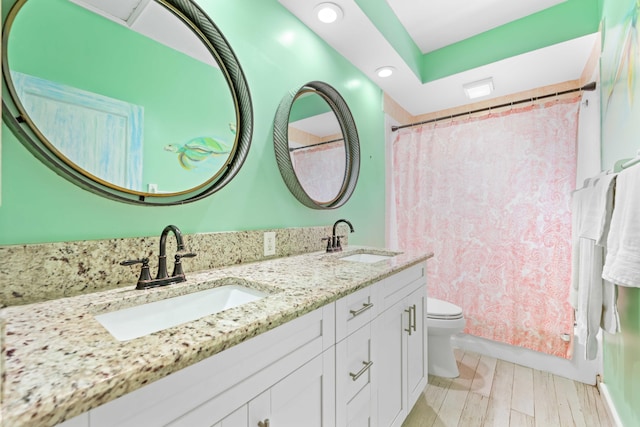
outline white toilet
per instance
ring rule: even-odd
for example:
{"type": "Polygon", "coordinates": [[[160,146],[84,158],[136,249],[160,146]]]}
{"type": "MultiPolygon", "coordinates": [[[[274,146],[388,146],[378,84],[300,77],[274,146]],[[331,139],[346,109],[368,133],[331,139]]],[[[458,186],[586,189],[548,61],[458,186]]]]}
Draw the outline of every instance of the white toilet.
{"type": "Polygon", "coordinates": [[[463,316],[462,309],[454,304],[434,298],[427,298],[427,320],[428,342],[428,374],[448,378],[454,378],[459,376],[459,372],[451,344],[451,338],[453,334],[460,333],[464,329],[466,321],[463,316]]]}

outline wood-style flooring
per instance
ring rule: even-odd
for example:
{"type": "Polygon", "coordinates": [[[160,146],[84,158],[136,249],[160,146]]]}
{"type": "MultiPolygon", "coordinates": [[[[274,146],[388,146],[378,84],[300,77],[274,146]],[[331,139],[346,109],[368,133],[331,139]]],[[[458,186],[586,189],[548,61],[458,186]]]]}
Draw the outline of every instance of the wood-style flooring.
{"type": "Polygon", "coordinates": [[[485,426],[508,427],[573,427],[596,427],[613,426],[597,388],[548,373],[490,357],[455,349],[460,375],[457,379],[447,379],[430,375],[428,385],[404,423],[402,427],[481,427],[485,426]]]}

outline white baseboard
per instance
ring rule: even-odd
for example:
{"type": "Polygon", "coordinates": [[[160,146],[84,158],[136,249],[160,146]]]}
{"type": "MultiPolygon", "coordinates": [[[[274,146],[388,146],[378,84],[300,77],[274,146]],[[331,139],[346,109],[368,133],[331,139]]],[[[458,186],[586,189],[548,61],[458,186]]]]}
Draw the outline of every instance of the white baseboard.
{"type": "Polygon", "coordinates": [[[597,376],[602,372],[602,361],[598,359],[591,361],[578,356],[584,354],[584,347],[574,340],[574,359],[570,360],[527,349],[506,344],[466,334],[457,334],[452,337],[452,346],[471,351],[553,374],[586,384],[595,385],[597,376]]]}
{"type": "Polygon", "coordinates": [[[605,383],[598,382],[598,388],[609,413],[610,416],[616,427],[624,427],[620,417],[614,404],[610,394],[608,388],[605,383]]]}

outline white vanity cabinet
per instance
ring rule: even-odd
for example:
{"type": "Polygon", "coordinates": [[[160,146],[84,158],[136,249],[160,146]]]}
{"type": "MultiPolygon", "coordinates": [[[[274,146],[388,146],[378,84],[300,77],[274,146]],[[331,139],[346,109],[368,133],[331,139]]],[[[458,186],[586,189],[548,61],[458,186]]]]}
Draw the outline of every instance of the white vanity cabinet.
{"type": "Polygon", "coordinates": [[[379,294],[383,311],[373,321],[372,327],[376,335],[373,357],[377,365],[376,374],[375,400],[377,427],[400,426],[406,417],[427,383],[427,335],[424,311],[426,304],[426,290],[423,266],[417,266],[399,273],[383,282],[379,294]]]}
{"type": "MultiPolygon", "coordinates": [[[[266,392],[271,396],[271,406],[279,411],[254,414],[263,418],[298,417],[300,408],[305,413],[322,413],[326,419],[334,420],[334,383],[335,305],[332,303],[253,338],[128,394],[89,411],[88,422],[67,425],[72,426],[108,427],[145,426],[234,427],[257,426],[249,423],[254,408],[253,401],[266,392]],[[306,402],[306,408],[299,407],[299,401],[287,401],[286,391],[295,389],[295,393],[290,396],[306,402]]],[[[84,414],[63,424],[75,423],[85,418],[84,414]]],[[[319,424],[328,427],[332,423],[319,424]]]]}
{"type": "Polygon", "coordinates": [[[333,427],[335,418],[334,377],[334,353],[332,348],[313,359],[252,400],[248,405],[248,425],[252,427],[258,427],[262,421],[264,427],[333,427]]]}
{"type": "MultiPolygon", "coordinates": [[[[302,425],[312,427],[333,427],[335,419],[333,390],[335,389],[333,364],[335,360],[332,348],[317,356],[305,364],[216,424],[212,427],[277,427],[297,427],[302,425]]],[[[183,425],[201,425],[186,423],[188,416],[179,423],[183,425]]],[[[195,421],[191,417],[187,422],[191,423],[195,421]]]]}
{"type": "Polygon", "coordinates": [[[371,397],[373,373],[375,363],[372,356],[375,337],[371,327],[371,321],[376,317],[378,306],[377,297],[378,283],[360,290],[341,299],[336,302],[336,337],[337,341],[335,349],[336,367],[336,427],[347,427],[359,425],[368,426],[373,425],[371,406],[371,397]]]}
{"type": "Polygon", "coordinates": [[[229,427],[248,426],[248,404],[243,406],[214,425],[213,427],[229,427]]]}
{"type": "Polygon", "coordinates": [[[428,338],[426,322],[426,300],[427,296],[425,287],[419,285],[407,298],[409,307],[413,308],[412,333],[406,336],[407,344],[407,383],[408,411],[410,411],[427,385],[428,380],[427,359],[427,352],[428,338]]]}
{"type": "Polygon", "coordinates": [[[427,344],[426,321],[424,314],[427,293],[424,264],[420,264],[402,271],[371,286],[350,295],[336,302],[336,410],[336,427],[381,427],[400,426],[427,383],[427,344]]]}
{"type": "Polygon", "coordinates": [[[62,424],[66,427],[158,426],[187,427],[377,427],[400,426],[426,384],[426,285],[423,263],[406,269],[303,316],[287,322],[282,325],[94,409],[62,424]]]}

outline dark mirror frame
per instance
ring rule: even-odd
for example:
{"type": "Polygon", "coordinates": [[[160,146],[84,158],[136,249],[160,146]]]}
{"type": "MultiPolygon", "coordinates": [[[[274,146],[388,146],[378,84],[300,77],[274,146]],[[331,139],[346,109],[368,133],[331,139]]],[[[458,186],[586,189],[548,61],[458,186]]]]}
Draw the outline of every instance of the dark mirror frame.
{"type": "Polygon", "coordinates": [[[355,123],[347,104],[337,90],[328,84],[320,81],[314,81],[306,84],[299,89],[288,92],[280,103],[275,115],[273,136],[276,159],[282,177],[292,194],[305,206],[315,209],[335,209],[345,204],[351,196],[357,183],[360,165],[360,150],[359,139],[355,123]],[[298,95],[310,92],[318,93],[329,105],[335,114],[341,128],[344,137],[346,157],[346,168],[343,183],[336,197],[329,201],[325,202],[316,201],[309,196],[301,184],[296,174],[291,160],[288,135],[289,119],[292,107],[298,95]]]}
{"type": "Polygon", "coordinates": [[[28,119],[23,116],[13,97],[14,92],[9,70],[7,47],[11,21],[7,22],[27,0],[2,0],[2,21],[3,25],[2,44],[2,117],[4,122],[17,138],[31,153],[61,176],[86,190],[111,199],[126,203],[150,206],[178,205],[199,200],[206,197],[219,190],[232,180],[244,163],[250,147],[253,127],[253,111],[247,81],[236,57],[230,46],[220,31],[210,18],[197,4],[190,0],[154,0],[164,6],[195,32],[207,47],[225,75],[236,106],[236,150],[224,169],[216,172],[217,176],[200,186],[175,195],[129,192],[93,179],[75,169],[56,155],[48,143],[39,138],[28,123],[28,119]]]}

